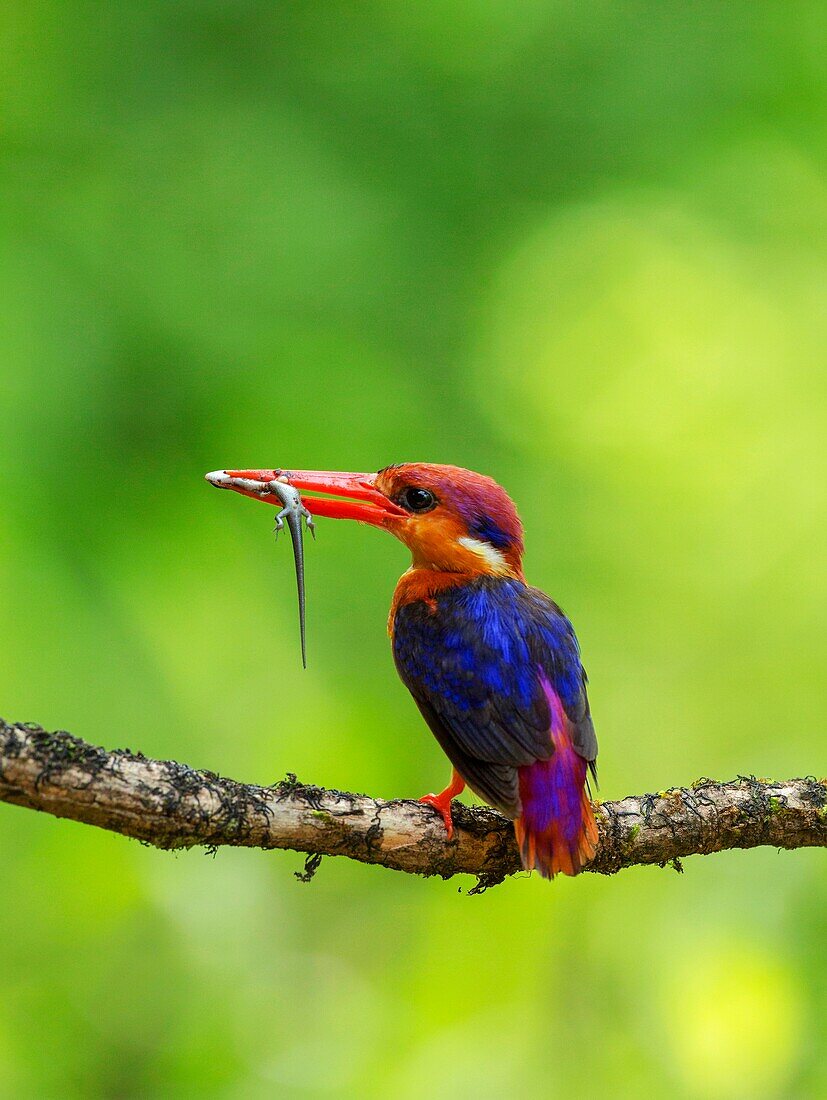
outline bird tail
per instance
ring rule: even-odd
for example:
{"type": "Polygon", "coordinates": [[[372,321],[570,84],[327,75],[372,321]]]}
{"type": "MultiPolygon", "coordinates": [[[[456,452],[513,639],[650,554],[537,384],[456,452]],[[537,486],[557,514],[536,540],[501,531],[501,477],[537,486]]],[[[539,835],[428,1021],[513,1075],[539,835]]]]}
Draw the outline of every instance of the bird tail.
{"type": "Polygon", "coordinates": [[[515,821],[515,830],[523,865],[527,870],[536,869],[543,878],[553,878],[558,872],[574,876],[594,857],[598,836],[593,809],[586,790],[587,761],[577,753],[564,727],[552,733],[555,751],[550,758],[519,768],[519,785],[523,816],[515,821]]]}

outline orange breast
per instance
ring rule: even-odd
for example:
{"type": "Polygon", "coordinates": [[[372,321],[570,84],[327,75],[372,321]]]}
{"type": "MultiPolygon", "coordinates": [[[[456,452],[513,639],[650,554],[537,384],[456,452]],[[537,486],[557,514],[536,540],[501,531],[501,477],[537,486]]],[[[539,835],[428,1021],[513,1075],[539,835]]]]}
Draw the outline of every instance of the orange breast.
{"type": "Polygon", "coordinates": [[[431,570],[422,568],[411,568],[400,579],[396,587],[391,606],[388,623],[388,634],[393,637],[393,625],[397,611],[401,607],[414,602],[423,601],[435,611],[437,596],[447,589],[465,584],[471,579],[469,574],[431,570]]]}

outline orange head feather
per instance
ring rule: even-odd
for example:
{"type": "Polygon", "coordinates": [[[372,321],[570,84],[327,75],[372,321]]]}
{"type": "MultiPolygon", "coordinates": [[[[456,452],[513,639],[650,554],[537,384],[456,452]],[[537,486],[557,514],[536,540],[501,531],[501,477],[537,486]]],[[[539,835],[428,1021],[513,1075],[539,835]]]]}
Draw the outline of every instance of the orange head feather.
{"type": "Polygon", "coordinates": [[[405,514],[388,516],[383,525],[410,549],[414,568],[456,574],[485,574],[522,577],[523,531],[515,506],[504,489],[489,477],[456,466],[425,463],[407,463],[387,467],[376,474],[375,488],[401,509],[405,514]]]}

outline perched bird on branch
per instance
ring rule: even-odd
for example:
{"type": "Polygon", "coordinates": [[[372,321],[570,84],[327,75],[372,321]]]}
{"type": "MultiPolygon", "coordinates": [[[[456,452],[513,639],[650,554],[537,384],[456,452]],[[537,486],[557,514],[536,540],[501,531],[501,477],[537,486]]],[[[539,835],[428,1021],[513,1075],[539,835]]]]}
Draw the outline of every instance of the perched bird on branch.
{"type": "Polygon", "coordinates": [[[397,584],[388,623],[397,670],[453,767],[451,782],[440,794],[422,798],[442,815],[449,837],[452,833],[451,800],[467,786],[513,821],[524,866],[550,878],[559,872],[576,875],[594,855],[598,832],[587,789],[587,768],[596,777],[597,744],[586,691],[586,677],[572,625],[556,604],[541,591],[526,584],[522,568],[523,531],[514,503],[498,484],[484,475],[449,465],[412,463],[388,466],[376,474],[278,470],[228,470],[206,475],[209,482],[272,504],[281,503],[267,488],[277,478],[304,493],[322,492],[327,496],[302,498],[313,515],[357,520],[389,531],[410,549],[413,563],[397,584]]]}

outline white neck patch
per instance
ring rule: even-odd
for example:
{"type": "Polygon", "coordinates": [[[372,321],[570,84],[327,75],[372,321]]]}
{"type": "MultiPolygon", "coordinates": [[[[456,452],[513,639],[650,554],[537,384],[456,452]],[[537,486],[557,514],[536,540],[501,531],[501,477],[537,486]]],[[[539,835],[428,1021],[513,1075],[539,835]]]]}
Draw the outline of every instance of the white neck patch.
{"type": "Polygon", "coordinates": [[[458,537],[458,543],[481,558],[493,572],[509,572],[509,567],[502,553],[490,543],[468,536],[458,537]]]}

